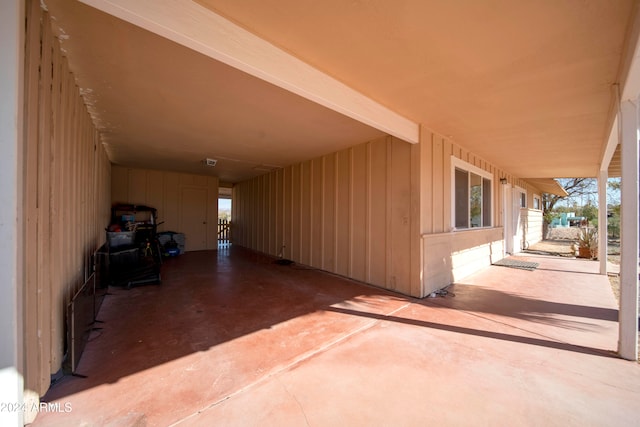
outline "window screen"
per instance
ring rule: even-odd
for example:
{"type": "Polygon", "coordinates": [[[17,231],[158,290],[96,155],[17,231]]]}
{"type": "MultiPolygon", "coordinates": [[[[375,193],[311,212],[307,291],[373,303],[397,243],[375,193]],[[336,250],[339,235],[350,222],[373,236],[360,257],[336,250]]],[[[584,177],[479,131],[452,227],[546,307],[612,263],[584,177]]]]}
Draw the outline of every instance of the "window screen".
{"type": "Polygon", "coordinates": [[[487,227],[492,227],[492,180],[472,172],[467,171],[460,167],[455,167],[454,184],[455,191],[453,211],[455,215],[455,229],[461,229],[487,227]]]}
{"type": "Polygon", "coordinates": [[[469,185],[468,172],[456,168],[455,173],[455,228],[469,228],[469,185]]]}
{"type": "Polygon", "coordinates": [[[491,196],[492,184],[491,180],[483,178],[483,209],[482,213],[483,217],[483,226],[488,227],[492,226],[492,208],[491,204],[492,198],[491,196]]]}

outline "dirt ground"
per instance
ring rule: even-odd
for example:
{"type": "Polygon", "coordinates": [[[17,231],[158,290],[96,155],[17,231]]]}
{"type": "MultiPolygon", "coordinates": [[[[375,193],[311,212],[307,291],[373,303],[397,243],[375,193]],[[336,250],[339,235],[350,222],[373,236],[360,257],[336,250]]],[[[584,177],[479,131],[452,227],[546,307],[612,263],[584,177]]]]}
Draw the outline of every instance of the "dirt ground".
{"type": "Polygon", "coordinates": [[[572,257],[575,256],[575,252],[571,247],[576,243],[572,240],[558,239],[551,239],[549,240],[544,240],[533,245],[528,248],[527,252],[542,253],[551,255],[572,257]]]}
{"type": "MultiPolygon", "coordinates": [[[[608,250],[608,261],[619,266],[620,262],[620,240],[613,240],[609,241],[608,250]]],[[[619,285],[619,275],[609,275],[609,279],[615,296],[619,303],[620,294],[619,285]]]]}

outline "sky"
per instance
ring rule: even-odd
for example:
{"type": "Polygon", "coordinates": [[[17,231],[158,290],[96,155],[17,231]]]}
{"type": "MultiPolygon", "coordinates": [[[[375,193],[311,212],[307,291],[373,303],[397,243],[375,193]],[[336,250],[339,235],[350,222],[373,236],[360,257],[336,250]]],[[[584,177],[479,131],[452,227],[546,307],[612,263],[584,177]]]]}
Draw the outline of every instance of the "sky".
{"type": "Polygon", "coordinates": [[[219,199],[218,202],[218,209],[221,210],[231,210],[231,199],[219,199]]]}
{"type": "MultiPolygon", "coordinates": [[[[573,207],[574,204],[580,207],[590,203],[591,204],[597,207],[598,205],[598,193],[597,180],[594,179],[588,194],[574,196],[565,198],[557,203],[557,206],[573,207]]],[[[620,190],[609,187],[607,189],[607,203],[610,205],[615,205],[620,204],[620,190]]],[[[614,181],[620,181],[620,178],[609,178],[609,182],[614,181]]],[[[562,180],[558,181],[562,184],[562,180]]]]}

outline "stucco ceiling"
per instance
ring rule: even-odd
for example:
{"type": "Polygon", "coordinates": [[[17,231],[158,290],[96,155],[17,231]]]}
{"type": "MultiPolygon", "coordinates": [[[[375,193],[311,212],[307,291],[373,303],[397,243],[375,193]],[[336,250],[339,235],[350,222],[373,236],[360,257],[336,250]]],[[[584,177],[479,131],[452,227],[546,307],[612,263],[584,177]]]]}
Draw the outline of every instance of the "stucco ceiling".
{"type": "MultiPolygon", "coordinates": [[[[635,0],[518,0],[408,0],[400,1],[378,0],[198,0],[202,5],[397,113],[450,139],[519,177],[595,176],[610,129],[616,86],[622,75],[628,34],[638,6],[635,0]]],[[[283,166],[375,138],[384,133],[93,8],[74,1],[46,0],[70,63],[114,164],[215,174],[230,182],[241,180],[272,167],[283,166]],[[198,162],[206,156],[220,160],[215,169],[205,170],[198,162]]]]}

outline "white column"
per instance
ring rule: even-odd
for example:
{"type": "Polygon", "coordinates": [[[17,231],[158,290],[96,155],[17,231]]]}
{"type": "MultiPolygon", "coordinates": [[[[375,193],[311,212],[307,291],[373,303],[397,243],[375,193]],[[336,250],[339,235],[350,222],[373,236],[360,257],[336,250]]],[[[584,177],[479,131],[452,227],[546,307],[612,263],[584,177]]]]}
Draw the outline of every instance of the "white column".
{"type": "Polygon", "coordinates": [[[607,258],[608,236],[607,197],[607,192],[608,170],[601,170],[598,179],[598,199],[599,197],[598,205],[599,209],[598,210],[598,257],[600,264],[600,274],[605,275],[607,274],[607,258]]]}
{"type": "MultiPolygon", "coordinates": [[[[19,213],[21,186],[20,174],[22,123],[22,76],[24,29],[24,0],[1,0],[0,5],[0,57],[2,61],[0,68],[0,134],[0,145],[2,152],[0,159],[0,201],[0,260],[0,400],[0,403],[21,404],[23,392],[22,367],[22,312],[21,275],[19,249],[21,242],[19,213]]],[[[0,413],[0,426],[23,425],[22,413],[18,411],[8,411],[4,409],[0,413]]]]}
{"type": "Polygon", "coordinates": [[[635,103],[628,100],[621,103],[622,146],[621,150],[622,164],[621,197],[621,258],[619,332],[619,352],[621,357],[630,360],[638,360],[638,288],[639,224],[639,197],[638,172],[639,166],[638,143],[638,111],[636,98],[635,103]]]}
{"type": "Polygon", "coordinates": [[[507,210],[507,202],[506,189],[506,184],[501,182],[500,188],[502,193],[501,198],[502,196],[502,214],[503,236],[503,258],[507,256],[508,250],[508,236],[507,217],[508,219],[507,210]]]}

